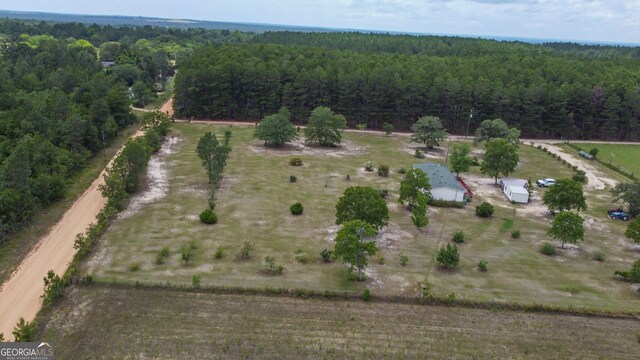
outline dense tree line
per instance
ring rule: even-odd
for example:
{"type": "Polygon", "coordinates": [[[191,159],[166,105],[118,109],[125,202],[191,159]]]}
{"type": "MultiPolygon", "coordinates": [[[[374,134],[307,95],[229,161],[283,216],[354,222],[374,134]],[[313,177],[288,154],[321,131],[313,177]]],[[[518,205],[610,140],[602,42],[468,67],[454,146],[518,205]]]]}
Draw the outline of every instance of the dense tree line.
{"type": "MultiPolygon", "coordinates": [[[[621,55],[594,58],[563,53],[548,53],[533,45],[492,42],[496,48],[492,51],[446,56],[411,55],[382,52],[361,52],[289,45],[249,44],[207,46],[196,51],[192,57],[180,63],[180,71],[176,79],[176,109],[180,116],[256,120],[285,106],[290,110],[294,121],[308,118],[310,111],[318,106],[326,106],[345,116],[350,127],[364,122],[369,128],[379,128],[386,121],[399,130],[408,130],[421,116],[439,116],[449,132],[471,134],[482,120],[501,118],[510,125],[520,129],[523,137],[564,137],[568,138],[637,139],[640,120],[640,62],[634,57],[621,55]]],[[[462,44],[478,42],[483,44],[489,40],[459,39],[462,44]]],[[[332,34],[338,39],[349,34],[332,34]]],[[[399,37],[396,41],[402,42],[405,37],[399,37]]]]}
{"type": "Polygon", "coordinates": [[[20,41],[5,43],[0,54],[0,140],[0,240],[6,235],[28,221],[36,210],[61,198],[64,193],[67,179],[82,167],[85,161],[113,139],[122,128],[135,120],[130,108],[126,85],[104,71],[93,49],[75,41],[58,40],[52,37],[33,38],[22,34],[20,41]]]}

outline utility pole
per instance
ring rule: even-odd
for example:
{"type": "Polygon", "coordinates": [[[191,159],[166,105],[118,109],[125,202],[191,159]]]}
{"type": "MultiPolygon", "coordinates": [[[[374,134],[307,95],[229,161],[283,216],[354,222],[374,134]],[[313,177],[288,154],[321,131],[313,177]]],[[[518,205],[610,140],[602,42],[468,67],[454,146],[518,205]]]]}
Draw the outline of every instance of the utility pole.
{"type": "Polygon", "coordinates": [[[445,164],[448,163],[449,149],[450,149],[451,141],[451,134],[449,134],[448,144],[447,149],[446,155],[445,164]]]}
{"type": "Polygon", "coordinates": [[[473,115],[473,108],[471,108],[470,112],[466,129],[465,137],[468,137],[469,135],[469,129],[470,123],[472,119],[473,115]]]}

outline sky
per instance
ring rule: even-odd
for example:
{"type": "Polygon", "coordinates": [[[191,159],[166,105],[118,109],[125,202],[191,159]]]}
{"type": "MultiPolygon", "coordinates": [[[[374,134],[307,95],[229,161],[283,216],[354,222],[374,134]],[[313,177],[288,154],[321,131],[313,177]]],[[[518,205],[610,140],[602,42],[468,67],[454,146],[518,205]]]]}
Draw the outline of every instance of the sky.
{"type": "Polygon", "coordinates": [[[294,25],[354,29],[393,31],[416,33],[467,35],[478,36],[495,36],[630,43],[640,43],[640,0],[396,0],[173,0],[0,0],[0,9],[8,10],[105,15],[124,15],[235,22],[294,25]]]}

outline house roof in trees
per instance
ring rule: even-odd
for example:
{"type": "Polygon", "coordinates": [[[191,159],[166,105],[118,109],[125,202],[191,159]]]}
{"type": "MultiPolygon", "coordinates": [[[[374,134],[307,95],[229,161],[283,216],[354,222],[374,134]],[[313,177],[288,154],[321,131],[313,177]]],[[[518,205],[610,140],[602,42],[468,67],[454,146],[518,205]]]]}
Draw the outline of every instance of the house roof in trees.
{"type": "Polygon", "coordinates": [[[415,169],[420,169],[426,173],[429,179],[430,184],[432,189],[441,188],[449,188],[460,191],[465,191],[464,189],[457,179],[446,166],[441,165],[436,163],[423,163],[419,164],[414,164],[413,167],[415,169]]]}

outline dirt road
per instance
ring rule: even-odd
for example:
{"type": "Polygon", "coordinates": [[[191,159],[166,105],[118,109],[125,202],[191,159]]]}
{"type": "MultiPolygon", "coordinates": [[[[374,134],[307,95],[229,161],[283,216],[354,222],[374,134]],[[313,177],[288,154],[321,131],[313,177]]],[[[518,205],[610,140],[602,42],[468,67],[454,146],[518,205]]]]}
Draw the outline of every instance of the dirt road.
{"type": "MultiPolygon", "coordinates": [[[[58,223],[51,228],[50,232],[37,243],[35,248],[29,253],[8,280],[0,287],[0,333],[3,333],[7,341],[13,340],[12,330],[21,317],[28,321],[32,321],[40,309],[42,302],[41,296],[44,288],[43,279],[49,270],[53,270],[57,274],[61,275],[65,272],[75,253],[73,246],[77,234],[85,232],[89,225],[95,221],[96,217],[106,202],[98,188],[104,181],[104,170],[100,175],[91,185],[73,204],[58,223]]],[[[141,135],[143,131],[138,131],[132,137],[136,137],[141,135]]]]}

